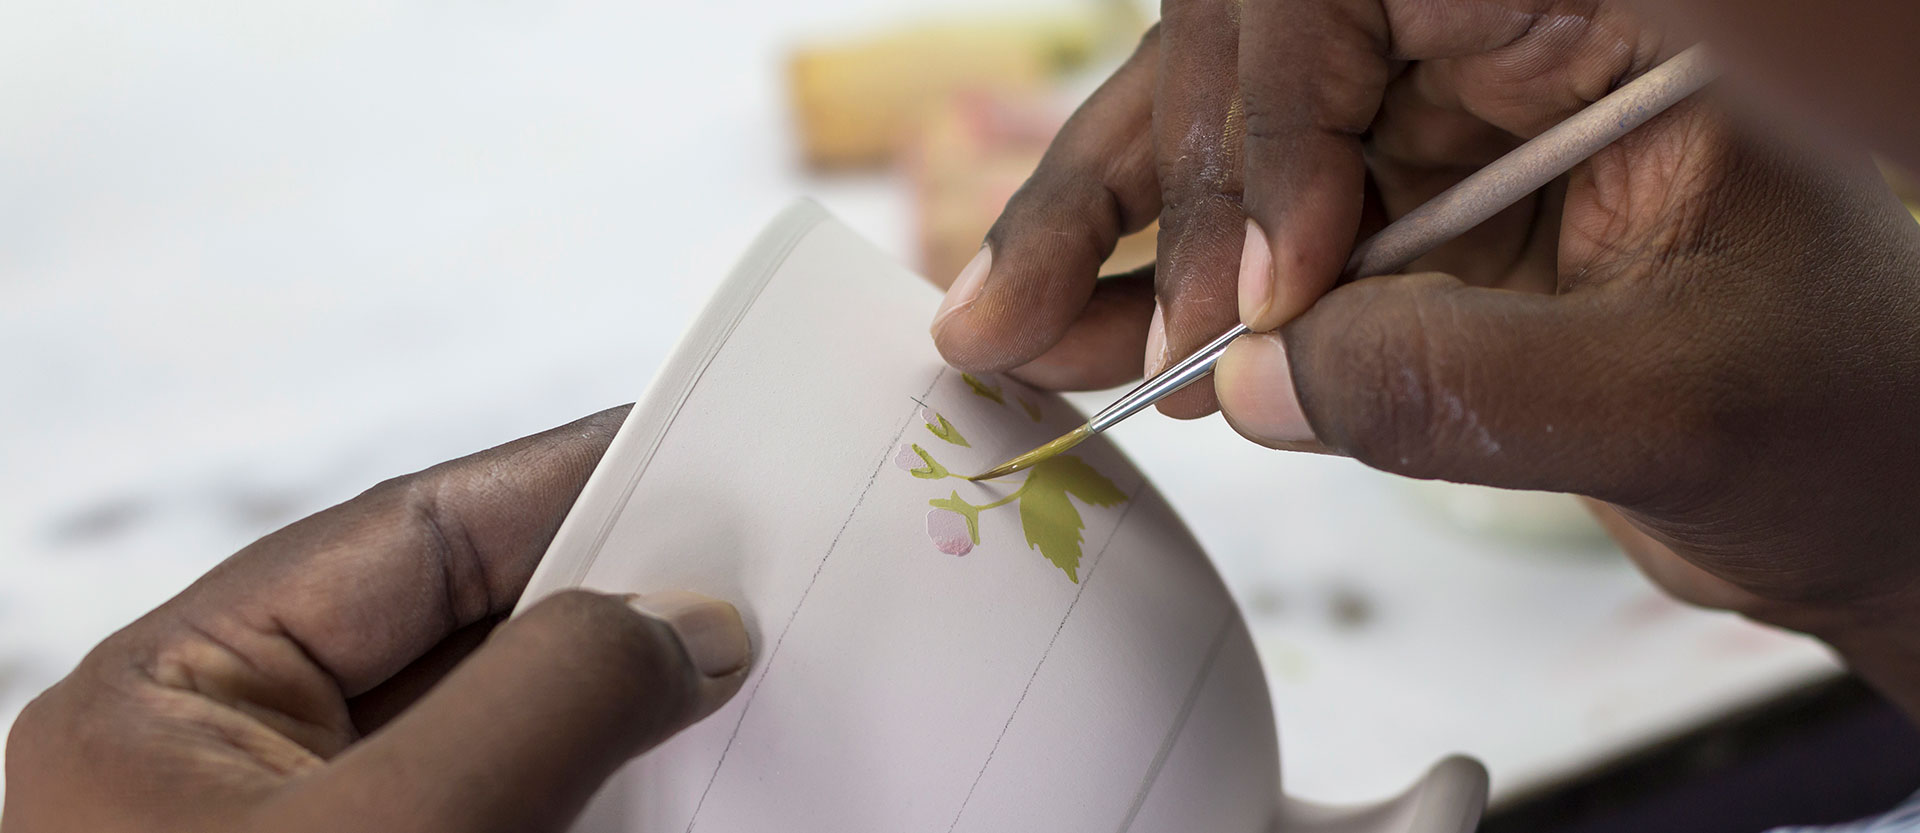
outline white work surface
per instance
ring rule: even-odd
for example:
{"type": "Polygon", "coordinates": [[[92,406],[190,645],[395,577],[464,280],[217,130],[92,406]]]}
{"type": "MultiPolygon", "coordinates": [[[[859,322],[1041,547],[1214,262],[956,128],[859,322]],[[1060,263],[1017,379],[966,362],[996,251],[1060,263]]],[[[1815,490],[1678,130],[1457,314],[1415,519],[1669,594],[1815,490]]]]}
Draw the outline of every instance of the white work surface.
{"type": "MultiPolygon", "coordinates": [[[[815,181],[796,172],[779,90],[780,45],[794,35],[900,19],[899,2],[444,3],[200,0],[187,4],[16,0],[0,8],[0,391],[0,726],[99,639],[161,601],[246,541],[383,479],[634,398],[702,300],[761,224],[796,195],[809,193],[891,251],[911,251],[910,203],[894,179],[815,181]]],[[[1269,453],[1237,440],[1218,420],[1184,425],[1148,415],[1118,429],[1122,443],[1185,515],[1252,613],[1279,711],[1287,791],[1329,802],[1376,797],[1404,786],[1436,756],[1464,750],[1490,765],[1497,800],[1834,672],[1818,645],[1666,602],[1605,548],[1531,545],[1461,533],[1412,497],[1406,483],[1341,460],[1269,453]]]]}

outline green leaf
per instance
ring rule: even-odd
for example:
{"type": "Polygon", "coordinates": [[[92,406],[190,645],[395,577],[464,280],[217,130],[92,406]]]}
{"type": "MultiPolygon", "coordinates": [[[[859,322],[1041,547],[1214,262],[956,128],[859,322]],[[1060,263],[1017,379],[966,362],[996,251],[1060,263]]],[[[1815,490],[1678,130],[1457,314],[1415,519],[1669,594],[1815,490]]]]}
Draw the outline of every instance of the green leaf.
{"type": "Polygon", "coordinates": [[[1076,456],[1062,455],[1044,461],[1033,468],[1021,490],[1019,514],[1028,545],[1065,572],[1071,581],[1078,583],[1078,569],[1082,553],[1084,522],[1068,495],[1094,506],[1112,506],[1127,498],[1110,480],[1076,456]]]}
{"type": "Polygon", "coordinates": [[[935,437],[949,443],[963,447],[970,447],[970,445],[945,416],[936,414],[938,425],[929,423],[925,426],[935,437]]]}
{"type": "Polygon", "coordinates": [[[943,479],[950,476],[949,470],[940,464],[925,450],[920,446],[915,444],[910,448],[926,463],[926,467],[911,469],[910,473],[917,478],[926,479],[943,479]]]}
{"type": "Polygon", "coordinates": [[[1000,385],[989,385],[970,374],[963,373],[961,377],[974,393],[1003,406],[1006,404],[1000,385]]]}
{"type": "Polygon", "coordinates": [[[1042,412],[1040,406],[1036,403],[1031,401],[1021,396],[1018,401],[1031,420],[1035,422],[1041,421],[1042,417],[1042,412]]]}
{"type": "Polygon", "coordinates": [[[1125,502],[1126,496],[1112,481],[1077,456],[1063,455],[1042,463],[1035,468],[1045,467],[1049,469],[1049,477],[1057,478],[1065,483],[1068,492],[1080,500],[1093,506],[1106,507],[1125,502]]]}
{"type": "Polygon", "coordinates": [[[979,521],[979,508],[967,503],[955,490],[948,499],[933,499],[929,501],[930,505],[936,508],[946,509],[960,514],[966,521],[970,539],[976,546],[980,544],[979,521]]]}

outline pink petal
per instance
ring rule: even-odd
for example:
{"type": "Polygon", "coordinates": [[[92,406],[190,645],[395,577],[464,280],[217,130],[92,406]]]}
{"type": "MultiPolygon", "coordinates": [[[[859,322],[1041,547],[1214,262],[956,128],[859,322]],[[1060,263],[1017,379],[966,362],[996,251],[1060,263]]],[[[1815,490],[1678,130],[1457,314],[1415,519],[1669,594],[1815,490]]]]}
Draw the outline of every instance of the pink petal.
{"type": "Polygon", "coordinates": [[[920,412],[921,419],[928,425],[937,427],[939,424],[938,414],[932,408],[923,406],[920,412]]]}
{"type": "Polygon", "coordinates": [[[901,445],[894,459],[895,465],[904,470],[910,471],[925,467],[924,463],[909,445],[901,445]]]}
{"type": "Polygon", "coordinates": [[[973,547],[965,518],[958,513],[950,510],[936,508],[929,512],[927,518],[927,532],[932,542],[941,552],[957,556],[963,556],[969,553],[973,547]]]}

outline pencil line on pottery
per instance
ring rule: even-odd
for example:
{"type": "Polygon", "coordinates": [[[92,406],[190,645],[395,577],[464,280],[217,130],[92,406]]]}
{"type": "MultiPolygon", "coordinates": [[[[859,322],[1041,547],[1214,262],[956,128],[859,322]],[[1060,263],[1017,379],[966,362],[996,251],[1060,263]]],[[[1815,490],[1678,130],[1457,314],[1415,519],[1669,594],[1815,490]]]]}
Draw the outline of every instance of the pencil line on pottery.
{"type": "MultiPolygon", "coordinates": [[[[880,461],[874,468],[868,480],[820,559],[788,618],[767,653],[766,664],[743,700],[738,716],[712,772],[689,818],[685,833],[692,833],[707,798],[724,766],[759,691],[773,671],[780,649],[824,568],[836,550],[844,533],[861,508],[888,462],[888,454],[914,424],[911,414],[888,443],[880,461]]],[[[929,396],[948,371],[943,366],[920,396],[929,396]]]]}
{"type": "Polygon", "coordinates": [[[1206,657],[1194,678],[1173,723],[1165,737],[1137,791],[1128,813],[1117,833],[1128,833],[1138,816],[1196,706],[1207,679],[1225,644],[1226,638],[1235,621],[1235,614],[1230,611],[1217,629],[1206,657]]]}
{"type": "Polygon", "coordinates": [[[1079,583],[1073,599],[1069,604],[1024,686],[998,736],[989,751],[948,829],[948,833],[953,833],[963,816],[965,810],[1011,727],[1041,670],[1051,655],[1055,644],[1069,621],[1092,578],[1095,570],[1114,540],[1118,538],[1133,508],[1139,502],[1135,499],[1148,485],[1143,478],[1126,500],[1127,506],[1116,521],[1107,538],[1088,566],[1086,581],[1079,583]]]}

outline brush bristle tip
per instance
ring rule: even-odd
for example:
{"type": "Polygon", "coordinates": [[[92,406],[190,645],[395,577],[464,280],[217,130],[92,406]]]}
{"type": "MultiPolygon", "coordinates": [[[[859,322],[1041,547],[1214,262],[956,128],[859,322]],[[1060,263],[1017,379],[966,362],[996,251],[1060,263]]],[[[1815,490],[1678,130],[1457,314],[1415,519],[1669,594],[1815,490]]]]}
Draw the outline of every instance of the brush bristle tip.
{"type": "Polygon", "coordinates": [[[1076,446],[1090,435],[1088,426],[1083,425],[1075,430],[1033,450],[1012,459],[995,468],[981,474],[968,477],[964,479],[974,482],[996,479],[1023,471],[1076,446]]]}

